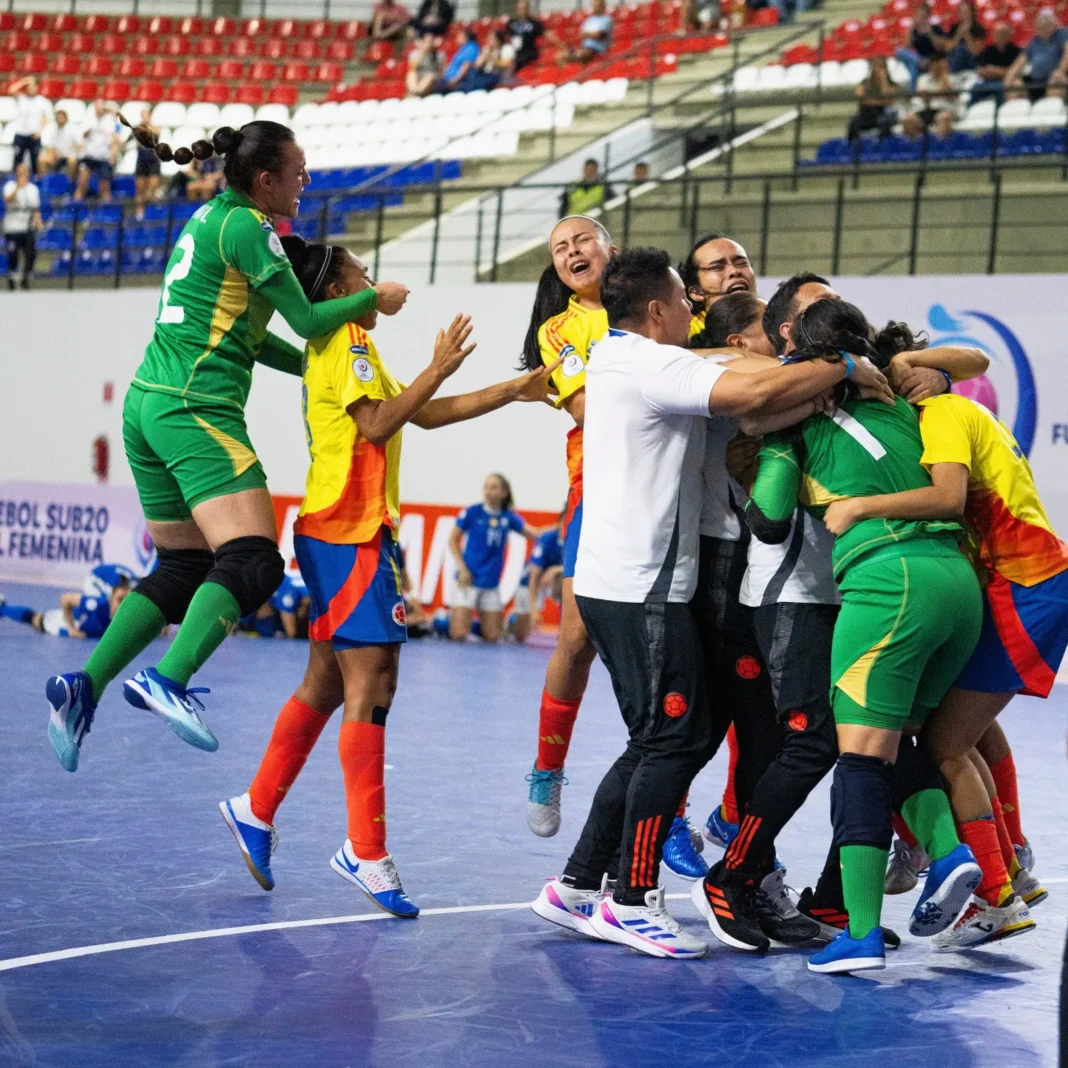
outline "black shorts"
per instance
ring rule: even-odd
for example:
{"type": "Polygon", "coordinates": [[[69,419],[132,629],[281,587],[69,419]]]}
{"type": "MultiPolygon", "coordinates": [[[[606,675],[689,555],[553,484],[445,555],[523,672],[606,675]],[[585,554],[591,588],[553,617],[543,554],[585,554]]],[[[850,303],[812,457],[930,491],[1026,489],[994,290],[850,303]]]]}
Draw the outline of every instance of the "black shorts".
{"type": "Polygon", "coordinates": [[[140,160],[136,163],[135,170],[135,177],[143,178],[160,176],[161,172],[161,162],[157,159],[153,159],[155,160],[142,162],[140,160]]]}
{"type": "Polygon", "coordinates": [[[86,158],[82,158],[80,162],[90,173],[96,176],[98,180],[110,182],[113,176],[113,166],[109,161],[86,158]]]}

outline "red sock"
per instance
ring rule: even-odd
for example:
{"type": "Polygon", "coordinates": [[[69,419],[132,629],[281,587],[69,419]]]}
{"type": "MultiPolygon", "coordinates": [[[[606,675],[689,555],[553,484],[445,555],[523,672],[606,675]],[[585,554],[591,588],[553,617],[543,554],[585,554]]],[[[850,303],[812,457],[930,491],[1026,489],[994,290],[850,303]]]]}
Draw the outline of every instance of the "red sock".
{"type": "Polygon", "coordinates": [[[1015,853],[1004,817],[1001,803],[998,797],[991,798],[991,804],[1002,855],[1006,869],[1011,873],[1015,857],[1015,853]]]}
{"type": "Polygon", "coordinates": [[[272,825],[276,811],[298,776],[329,718],[329,714],[320,713],[291,696],[279,714],[263,759],[249,790],[252,811],[256,817],[272,825]]]}
{"type": "Polygon", "coordinates": [[[893,816],[893,829],[897,836],[908,845],[910,849],[915,848],[918,844],[917,840],[902,817],[895,813],[893,816]]]}
{"type": "Polygon", "coordinates": [[[982,871],[982,881],[974,893],[994,907],[1000,905],[1004,896],[1012,892],[998,837],[996,822],[992,817],[982,817],[959,824],[960,839],[970,847],[982,871]]]}
{"type": "Polygon", "coordinates": [[[342,722],[339,739],[339,754],[344,777],[348,818],[348,838],[357,857],[364,860],[379,860],[387,855],[384,776],[385,760],[385,727],[371,723],[357,722],[342,722]]]}
{"type": "Polygon", "coordinates": [[[726,739],[729,752],[729,760],[727,780],[722,798],[721,815],[726,822],[736,824],[740,823],[734,786],[734,781],[738,758],[738,748],[735,730],[733,722],[727,732],[726,739]]]}
{"type": "Polygon", "coordinates": [[[676,815],[677,818],[685,818],[688,805],[688,791],[687,791],[680,803],[676,815]]]}
{"type": "Polygon", "coordinates": [[[995,785],[998,798],[1001,804],[1005,822],[1011,840],[1014,844],[1023,845],[1026,841],[1021,824],[1019,804],[1017,776],[1013,757],[1011,753],[989,766],[995,785]]]}
{"type": "Polygon", "coordinates": [[[539,715],[539,732],[538,753],[535,766],[537,770],[559,771],[563,769],[566,759],[579,709],[581,698],[567,700],[555,698],[543,690],[539,715]]]}

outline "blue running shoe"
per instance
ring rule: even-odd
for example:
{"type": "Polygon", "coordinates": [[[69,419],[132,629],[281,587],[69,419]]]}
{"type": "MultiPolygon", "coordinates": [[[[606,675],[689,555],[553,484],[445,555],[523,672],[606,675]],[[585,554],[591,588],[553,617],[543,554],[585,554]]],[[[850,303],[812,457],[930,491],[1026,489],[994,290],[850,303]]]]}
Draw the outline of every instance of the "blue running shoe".
{"type": "Polygon", "coordinates": [[[530,784],[527,808],[527,821],[529,829],[539,837],[552,837],[559,831],[561,817],[561,789],[567,782],[562,770],[554,771],[537,769],[536,763],[527,779],[530,784]]]}
{"type": "Polygon", "coordinates": [[[277,847],[278,835],[274,827],[258,819],[252,811],[249,793],[219,803],[220,812],[240,848],[249,871],[260,886],[267,891],[273,890],[275,884],[270,866],[271,855],[277,847]]]}
{"type": "Polygon", "coordinates": [[[721,806],[717,806],[710,815],[705,825],[704,838],[726,850],[739,832],[739,825],[725,820],[721,814],[721,806]]]}
{"type": "Polygon", "coordinates": [[[416,918],[420,910],[406,895],[401,884],[392,856],[388,854],[380,860],[375,861],[361,860],[355,854],[348,839],[330,861],[331,869],[360,888],[377,907],[400,918],[416,918]]]}
{"type": "Polygon", "coordinates": [[[63,768],[71,773],[78,769],[81,746],[85,736],[89,733],[96,711],[96,704],[93,699],[91,679],[85,672],[74,672],[50,678],[46,685],[46,695],[50,708],[50,719],[48,727],[49,740],[63,768]]]}
{"type": "Polygon", "coordinates": [[[181,740],[204,751],[213,752],[218,749],[217,739],[200,718],[199,711],[204,711],[204,705],[196,695],[211,692],[206,688],[186,688],[162,675],[154,668],[149,667],[123,683],[123,694],[127,701],[135,707],[152,712],[161,717],[181,740]]]}
{"type": "Polygon", "coordinates": [[[691,828],[687,818],[675,816],[663,849],[663,861],[672,872],[682,878],[692,880],[703,879],[708,871],[708,866],[694,848],[691,836],[691,828]]]}
{"type": "Polygon", "coordinates": [[[877,927],[861,940],[850,937],[847,929],[838,934],[830,943],[810,958],[808,962],[808,970],[819,973],[832,974],[885,968],[885,953],[882,929],[877,927]]]}
{"type": "Polygon", "coordinates": [[[929,937],[940,933],[952,925],[970,900],[972,892],[981,882],[982,873],[971,850],[967,845],[959,844],[950,854],[938,860],[931,860],[923,891],[910,919],[910,933],[918,937],[929,937]]]}

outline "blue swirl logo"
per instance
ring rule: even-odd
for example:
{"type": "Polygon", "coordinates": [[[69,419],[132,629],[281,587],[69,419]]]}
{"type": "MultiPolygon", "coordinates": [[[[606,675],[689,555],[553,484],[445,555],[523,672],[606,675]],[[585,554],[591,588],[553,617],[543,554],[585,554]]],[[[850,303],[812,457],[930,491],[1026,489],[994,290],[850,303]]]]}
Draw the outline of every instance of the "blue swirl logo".
{"type": "Polygon", "coordinates": [[[932,333],[931,345],[957,344],[978,347],[989,357],[991,364],[988,373],[977,379],[955,385],[953,391],[967,396],[987,407],[1012,427],[1013,433],[1024,454],[1029,455],[1033,446],[1037,425],[1037,390],[1033,371],[1025,350],[1016,335],[1006,323],[986,312],[967,310],[951,315],[943,305],[935,304],[928,311],[928,323],[932,333]],[[1007,401],[1015,392],[1015,410],[1010,421],[1007,401]]]}

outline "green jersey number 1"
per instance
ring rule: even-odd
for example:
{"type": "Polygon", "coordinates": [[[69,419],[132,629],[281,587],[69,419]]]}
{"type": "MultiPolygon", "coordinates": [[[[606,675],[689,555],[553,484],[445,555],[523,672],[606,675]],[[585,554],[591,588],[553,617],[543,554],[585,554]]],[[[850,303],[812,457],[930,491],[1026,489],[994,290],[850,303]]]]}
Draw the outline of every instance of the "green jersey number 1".
{"type": "Polygon", "coordinates": [[[187,233],[180,238],[175,247],[180,254],[178,259],[165,277],[157,320],[158,324],[180,324],[184,322],[185,308],[179,305],[173,305],[168,302],[170,289],[173,283],[186,278],[191,270],[195,244],[192,234],[187,233]]]}

